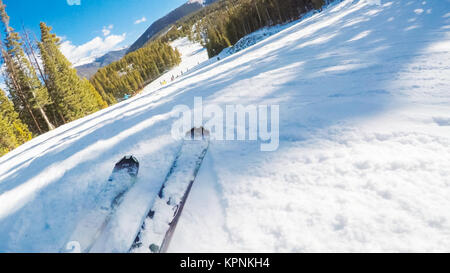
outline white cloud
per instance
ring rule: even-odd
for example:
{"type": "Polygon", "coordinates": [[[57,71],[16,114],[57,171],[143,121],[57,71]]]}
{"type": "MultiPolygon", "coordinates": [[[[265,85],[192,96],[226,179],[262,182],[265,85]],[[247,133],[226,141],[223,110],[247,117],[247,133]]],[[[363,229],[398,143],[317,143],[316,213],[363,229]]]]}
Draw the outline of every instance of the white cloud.
{"type": "Polygon", "coordinates": [[[139,24],[147,21],[146,17],[145,16],[143,17],[142,18],[135,21],[134,24],[139,24]]]}
{"type": "Polygon", "coordinates": [[[111,31],[114,27],[114,25],[110,24],[112,25],[106,26],[108,27],[104,26],[102,30],[104,36],[108,36],[111,32],[111,31]]]}
{"type": "Polygon", "coordinates": [[[105,27],[102,31],[104,36],[108,36],[111,32],[109,29],[105,29],[105,27]]]}
{"type": "Polygon", "coordinates": [[[86,43],[78,46],[73,45],[71,41],[63,41],[60,47],[61,51],[69,60],[74,66],[77,66],[89,63],[95,60],[95,58],[99,57],[116,48],[119,44],[125,40],[126,34],[126,33],[120,35],[111,35],[104,38],[100,37],[96,37],[90,41],[86,43]]]}
{"type": "Polygon", "coordinates": [[[206,1],[202,0],[189,0],[188,3],[193,4],[194,3],[198,3],[202,5],[204,5],[204,2],[206,1]]]}

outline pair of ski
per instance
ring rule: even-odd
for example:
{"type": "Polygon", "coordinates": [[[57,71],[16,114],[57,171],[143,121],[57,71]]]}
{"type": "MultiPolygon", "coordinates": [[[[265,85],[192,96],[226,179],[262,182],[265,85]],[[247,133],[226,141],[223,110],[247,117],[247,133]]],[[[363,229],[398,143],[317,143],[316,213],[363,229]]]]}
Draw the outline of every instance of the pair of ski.
{"type": "MultiPolygon", "coordinates": [[[[147,213],[129,251],[134,253],[141,252],[163,253],[167,251],[181,214],[209,146],[209,133],[204,127],[191,129],[181,146],[153,205],[147,213]]],[[[101,192],[100,196],[115,194],[111,204],[101,205],[101,209],[91,217],[90,225],[83,224],[76,234],[86,239],[80,241],[81,252],[95,252],[94,246],[96,242],[105,231],[108,224],[123,200],[125,193],[136,183],[139,170],[139,162],[134,156],[127,156],[117,163],[109,180],[107,188],[101,192]]]]}

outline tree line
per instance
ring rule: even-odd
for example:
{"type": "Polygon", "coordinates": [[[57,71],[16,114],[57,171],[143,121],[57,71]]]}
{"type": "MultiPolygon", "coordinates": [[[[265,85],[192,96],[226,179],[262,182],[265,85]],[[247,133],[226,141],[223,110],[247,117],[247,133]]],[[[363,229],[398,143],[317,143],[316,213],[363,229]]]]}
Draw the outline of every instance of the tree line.
{"type": "Polygon", "coordinates": [[[261,28],[290,22],[298,19],[306,13],[312,10],[319,10],[325,5],[334,0],[221,0],[212,4],[197,12],[179,20],[168,32],[160,37],[164,41],[172,41],[180,37],[188,37],[194,41],[201,42],[208,51],[209,57],[213,57],[217,55],[224,49],[233,45],[245,36],[261,28]]]}
{"type": "Polygon", "coordinates": [[[212,57],[218,54],[224,49],[234,44],[247,35],[255,31],[264,27],[287,23],[296,20],[309,11],[321,9],[325,2],[324,0],[241,0],[238,4],[232,5],[228,5],[227,8],[210,17],[203,21],[203,29],[207,34],[206,46],[209,56],[212,57]]]}
{"type": "Polygon", "coordinates": [[[76,71],[59,49],[59,39],[51,32],[51,28],[44,23],[40,23],[41,40],[33,39],[32,34],[24,29],[22,35],[10,26],[10,19],[6,11],[6,5],[0,0],[1,34],[0,42],[2,74],[6,90],[0,90],[0,156],[29,140],[34,136],[44,133],[66,123],[85,116],[108,106],[106,102],[89,81],[78,77],[76,71]]]}
{"type": "Polygon", "coordinates": [[[207,49],[210,57],[216,56],[224,49],[234,44],[243,37],[261,28],[289,22],[298,19],[309,11],[320,8],[333,0],[221,0],[179,20],[165,33],[161,33],[158,39],[151,41],[143,47],[125,56],[120,60],[100,69],[90,80],[79,78],[75,70],[59,49],[60,40],[45,23],[40,23],[41,37],[40,41],[24,28],[22,36],[9,25],[9,18],[2,0],[0,0],[0,14],[2,22],[2,40],[0,40],[1,62],[7,92],[0,90],[0,156],[35,136],[97,111],[115,103],[126,94],[133,95],[167,70],[181,62],[180,53],[168,44],[179,37],[187,37],[191,40],[201,42],[207,49]]]}
{"type": "Polygon", "coordinates": [[[170,68],[181,63],[181,56],[177,49],[173,49],[169,44],[160,40],[156,40],[135,51],[128,54],[118,61],[112,63],[98,70],[90,80],[93,85],[100,93],[107,102],[111,104],[115,103],[117,98],[121,98],[125,95],[133,95],[146,85],[154,80],[170,68]]]}
{"type": "Polygon", "coordinates": [[[0,156],[8,152],[36,136],[107,107],[126,94],[132,95],[173,66],[179,64],[181,60],[180,53],[166,42],[159,40],[152,43],[99,70],[90,81],[79,77],[69,61],[60,51],[60,39],[52,32],[52,28],[44,23],[40,22],[40,40],[32,33],[23,28],[21,34],[10,26],[10,19],[6,11],[6,5],[0,0],[1,34],[0,45],[1,57],[0,64],[4,67],[2,74],[6,90],[0,89],[0,156]]]}

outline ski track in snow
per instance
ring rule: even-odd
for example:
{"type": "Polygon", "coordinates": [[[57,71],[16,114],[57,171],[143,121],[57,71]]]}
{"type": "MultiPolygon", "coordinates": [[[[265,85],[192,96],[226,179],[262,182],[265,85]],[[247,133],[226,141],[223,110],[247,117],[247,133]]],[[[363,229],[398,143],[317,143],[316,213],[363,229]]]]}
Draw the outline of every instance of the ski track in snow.
{"type": "Polygon", "coordinates": [[[0,252],[57,252],[66,245],[77,223],[94,207],[97,195],[105,185],[115,163],[125,154],[135,154],[141,164],[138,182],[127,194],[108,228],[110,232],[102,240],[102,250],[122,252],[130,246],[172,163],[179,144],[170,137],[172,107],[178,104],[193,105],[193,96],[202,96],[205,104],[280,104],[280,149],[271,153],[259,152],[259,142],[212,142],[179,222],[169,250],[173,252],[236,251],[273,251],[277,252],[354,251],[450,251],[450,77],[450,1],[382,1],[382,6],[370,5],[365,1],[344,0],[287,28],[248,48],[220,60],[208,60],[204,49],[183,39],[175,42],[183,56],[183,63],[150,85],[138,96],[38,137],[0,158],[0,252]],[[189,72],[170,83],[170,78],[188,68],[189,72]],[[165,79],[168,85],[159,85],[165,79]]]}

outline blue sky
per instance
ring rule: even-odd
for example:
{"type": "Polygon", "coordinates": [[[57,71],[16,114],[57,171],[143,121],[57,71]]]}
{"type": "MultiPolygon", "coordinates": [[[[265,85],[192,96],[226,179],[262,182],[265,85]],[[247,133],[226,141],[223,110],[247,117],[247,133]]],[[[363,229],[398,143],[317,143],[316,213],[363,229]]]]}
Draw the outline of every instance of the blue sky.
{"type": "Polygon", "coordinates": [[[79,64],[87,62],[98,55],[133,43],[149,26],[153,22],[188,0],[2,0],[7,6],[7,11],[11,19],[11,26],[20,30],[23,23],[27,29],[33,30],[39,38],[39,23],[42,21],[53,27],[53,32],[63,38],[62,51],[73,63],[79,64]]]}

